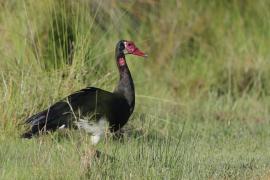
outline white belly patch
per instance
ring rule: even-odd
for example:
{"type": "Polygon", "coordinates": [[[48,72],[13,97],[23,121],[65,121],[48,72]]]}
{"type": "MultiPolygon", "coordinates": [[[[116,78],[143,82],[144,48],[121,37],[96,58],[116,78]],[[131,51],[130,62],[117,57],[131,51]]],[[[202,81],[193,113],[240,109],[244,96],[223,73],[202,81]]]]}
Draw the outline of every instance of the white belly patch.
{"type": "Polygon", "coordinates": [[[90,121],[86,118],[87,119],[79,119],[76,123],[77,127],[86,131],[86,132],[91,134],[91,141],[93,145],[97,144],[102,136],[103,136],[105,132],[108,127],[108,122],[107,122],[105,117],[101,117],[97,122],[90,121]]]}

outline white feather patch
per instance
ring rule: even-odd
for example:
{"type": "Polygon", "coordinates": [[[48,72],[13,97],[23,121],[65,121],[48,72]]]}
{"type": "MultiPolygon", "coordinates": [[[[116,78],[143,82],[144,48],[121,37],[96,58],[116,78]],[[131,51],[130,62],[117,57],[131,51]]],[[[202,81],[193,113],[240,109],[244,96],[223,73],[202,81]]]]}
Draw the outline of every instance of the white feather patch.
{"type": "Polygon", "coordinates": [[[65,124],[61,126],[60,125],[59,129],[64,129],[65,128],[65,124]]]}
{"type": "Polygon", "coordinates": [[[82,129],[86,131],[86,132],[91,134],[91,141],[93,145],[97,144],[102,136],[103,136],[108,126],[107,127],[107,122],[105,117],[101,117],[97,122],[90,121],[89,123],[88,119],[79,119],[76,123],[79,129],[82,129]]]}

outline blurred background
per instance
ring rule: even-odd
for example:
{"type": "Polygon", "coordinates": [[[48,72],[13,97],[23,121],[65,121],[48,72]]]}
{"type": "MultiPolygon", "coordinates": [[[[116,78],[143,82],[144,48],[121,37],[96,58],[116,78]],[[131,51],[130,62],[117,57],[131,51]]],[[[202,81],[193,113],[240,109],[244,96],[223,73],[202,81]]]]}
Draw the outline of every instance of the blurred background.
{"type": "Polygon", "coordinates": [[[255,107],[261,105],[260,99],[266,99],[269,93],[270,85],[269,77],[270,73],[269,57],[270,17],[268,1],[236,0],[202,1],[191,0],[185,1],[165,1],[153,0],[123,1],[113,0],[108,2],[96,0],[62,1],[55,0],[37,1],[10,1],[0,1],[0,30],[1,34],[0,43],[0,61],[1,79],[0,84],[2,121],[8,118],[10,122],[17,122],[20,117],[46,106],[56,99],[85,86],[96,86],[112,91],[118,79],[118,74],[114,59],[114,50],[116,42],[120,39],[125,39],[134,41],[138,47],[149,54],[149,58],[145,60],[129,56],[128,61],[134,80],[138,99],[137,102],[150,101],[155,104],[165,101],[169,105],[205,100],[211,98],[225,98],[232,101],[243,98],[247,99],[252,98],[255,107]]]}
{"type": "MultiPolygon", "coordinates": [[[[188,143],[191,136],[196,136],[198,141],[205,144],[209,149],[202,148],[198,151],[206,153],[216,146],[233,148],[242,143],[238,154],[243,154],[251,148],[248,144],[259,143],[267,150],[269,144],[264,144],[263,139],[268,137],[270,102],[269,94],[270,90],[270,1],[264,0],[172,0],[168,1],[154,0],[113,0],[109,1],[99,0],[79,0],[75,1],[61,0],[45,0],[41,1],[27,0],[20,1],[12,0],[0,0],[0,132],[9,136],[14,136],[21,132],[17,127],[25,118],[47,107],[54,102],[79,89],[88,86],[95,86],[112,92],[119,78],[114,57],[115,44],[121,39],[133,40],[140,49],[148,54],[148,59],[144,59],[128,56],[127,60],[135,83],[136,93],[136,104],[134,116],[128,124],[149,134],[156,132],[165,137],[173,136],[188,122],[186,129],[190,128],[190,135],[186,134],[188,143]],[[235,139],[241,138],[241,143],[235,139]],[[230,145],[225,145],[230,140],[230,145]],[[212,143],[211,147],[206,145],[212,143]]],[[[261,163],[261,167],[268,167],[266,162],[258,161],[256,165],[261,163]]],[[[234,163],[242,161],[238,155],[234,163]]],[[[216,163],[220,162],[217,157],[216,163]]]]}

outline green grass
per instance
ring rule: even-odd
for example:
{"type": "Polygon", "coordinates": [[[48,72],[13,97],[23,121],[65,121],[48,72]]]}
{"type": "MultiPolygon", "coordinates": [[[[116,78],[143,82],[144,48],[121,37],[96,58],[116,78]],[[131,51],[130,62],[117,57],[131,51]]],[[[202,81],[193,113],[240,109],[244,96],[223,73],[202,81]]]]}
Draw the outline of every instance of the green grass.
{"type": "Polygon", "coordinates": [[[269,60],[270,34],[270,3],[265,0],[251,1],[234,0],[204,1],[189,0],[173,1],[117,1],[81,0],[77,2],[52,0],[36,1],[31,0],[17,1],[0,1],[0,168],[0,179],[158,179],[268,179],[270,171],[270,95],[270,64],[269,60]],[[88,134],[72,130],[63,131],[28,140],[18,138],[25,128],[18,125],[26,118],[65,96],[81,88],[88,86],[95,86],[111,91],[119,79],[114,60],[114,48],[118,39],[129,39],[134,41],[139,48],[148,53],[149,57],[146,61],[136,57],[126,57],[136,86],[136,105],[134,114],[126,126],[123,140],[114,140],[109,133],[104,140],[95,147],[91,146],[88,134]],[[92,155],[95,148],[101,152],[101,157],[97,160],[92,155]]]}

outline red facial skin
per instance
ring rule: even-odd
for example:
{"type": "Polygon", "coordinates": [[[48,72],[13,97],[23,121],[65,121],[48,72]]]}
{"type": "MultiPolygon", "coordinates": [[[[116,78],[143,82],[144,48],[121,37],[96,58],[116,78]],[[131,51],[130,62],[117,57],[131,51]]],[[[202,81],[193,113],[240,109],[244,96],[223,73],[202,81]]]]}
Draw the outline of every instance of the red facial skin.
{"type": "Polygon", "coordinates": [[[120,66],[124,66],[126,63],[125,59],[122,57],[120,58],[119,58],[118,62],[120,66]]]}
{"type": "Polygon", "coordinates": [[[137,55],[137,56],[146,57],[146,54],[137,48],[133,42],[131,41],[126,41],[125,44],[125,48],[129,55],[130,54],[137,55]]]}
{"type": "MultiPolygon", "coordinates": [[[[147,55],[136,47],[134,43],[131,41],[126,41],[124,42],[125,48],[125,52],[126,50],[127,54],[131,54],[142,57],[147,57],[147,55]]],[[[126,61],[124,57],[120,57],[118,60],[118,63],[120,67],[124,66],[126,65],[126,61]]]]}

